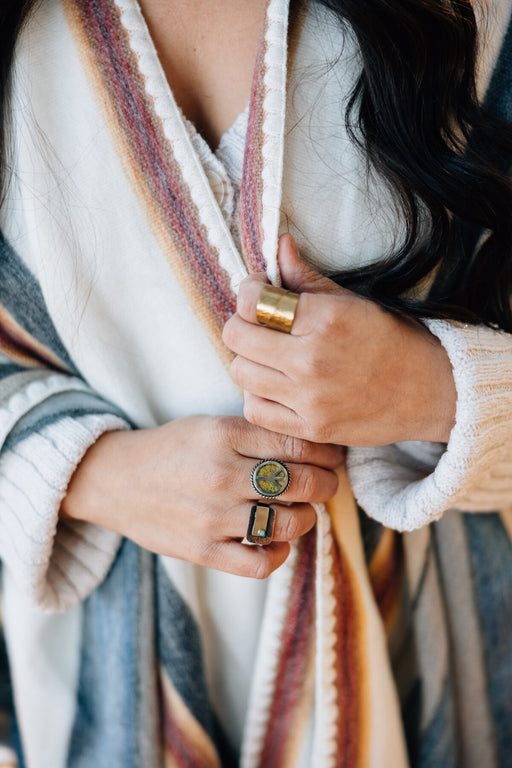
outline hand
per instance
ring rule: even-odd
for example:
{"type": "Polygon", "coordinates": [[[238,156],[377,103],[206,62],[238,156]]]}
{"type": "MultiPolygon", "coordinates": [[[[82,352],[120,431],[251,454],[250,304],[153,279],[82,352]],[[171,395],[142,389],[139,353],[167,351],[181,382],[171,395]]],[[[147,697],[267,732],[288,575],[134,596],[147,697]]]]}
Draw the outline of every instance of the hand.
{"type": "Polygon", "coordinates": [[[343,451],[337,446],[318,445],[276,434],[252,425],[240,417],[195,416],[176,420],[158,428],[127,432],[106,433],[89,449],[73,476],[61,509],[61,517],[85,520],[119,532],[152,551],[240,575],[264,578],[283,563],[289,552],[289,542],[307,532],[315,524],[315,513],[309,502],[327,501],[337,490],[337,476],[333,470],[343,463],[343,451]],[[264,547],[241,544],[248,526],[251,507],[257,495],[251,485],[251,471],[259,459],[271,457],[286,461],[291,478],[288,490],[274,502],[267,500],[276,511],[274,542],[264,547]]]}
{"type": "Polygon", "coordinates": [[[231,367],[231,378],[245,393],[244,414],[248,421],[271,430],[312,441],[362,446],[375,446],[406,440],[423,440],[447,442],[454,422],[456,393],[450,361],[440,342],[425,327],[396,317],[374,303],[340,287],[310,268],[301,260],[292,236],[285,235],[280,238],[279,261],[283,282],[287,288],[301,294],[291,334],[286,334],[260,326],[256,321],[256,304],[267,277],[261,274],[248,277],[240,287],[237,312],[225,326],[223,340],[237,355],[231,367]]]}

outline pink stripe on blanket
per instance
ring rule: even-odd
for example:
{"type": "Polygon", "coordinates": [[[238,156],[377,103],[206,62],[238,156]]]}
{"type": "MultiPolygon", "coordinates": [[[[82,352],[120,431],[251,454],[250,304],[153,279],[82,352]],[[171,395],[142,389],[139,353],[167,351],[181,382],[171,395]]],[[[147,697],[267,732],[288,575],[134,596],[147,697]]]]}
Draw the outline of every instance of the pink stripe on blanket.
{"type": "Polygon", "coordinates": [[[183,266],[187,269],[190,279],[198,286],[205,301],[221,327],[236,309],[235,297],[231,291],[228,277],[218,262],[218,255],[208,241],[206,231],[201,222],[197,209],[189,195],[178,163],[172,153],[172,148],[164,135],[161,123],[145,90],[145,84],[138,68],[137,60],[130,46],[128,34],[122,25],[119,11],[110,0],[83,0],[77,7],[105,87],[110,96],[110,107],[116,114],[118,128],[122,133],[131,153],[130,163],[136,165],[135,174],[143,179],[146,193],[159,210],[168,236],[173,242],[183,266]]]}

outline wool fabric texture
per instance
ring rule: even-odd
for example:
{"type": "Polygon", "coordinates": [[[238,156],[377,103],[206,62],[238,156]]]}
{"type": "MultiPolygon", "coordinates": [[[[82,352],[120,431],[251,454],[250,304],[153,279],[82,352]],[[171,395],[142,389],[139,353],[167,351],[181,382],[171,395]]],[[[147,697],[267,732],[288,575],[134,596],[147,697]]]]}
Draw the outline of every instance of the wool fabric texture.
{"type": "MultiPolygon", "coordinates": [[[[235,309],[237,287],[248,271],[265,269],[273,283],[280,283],[275,252],[279,232],[291,230],[308,259],[326,271],[376,258],[390,248],[400,228],[384,184],[365,176],[365,165],[342,130],[340,105],[358,72],[357,48],[348,30],[340,30],[328,12],[313,5],[298,18],[288,51],[288,2],[268,0],[251,96],[238,211],[239,249],[186,124],[172,96],[135,0],[48,0],[41,5],[20,42],[14,84],[15,174],[1,218],[5,237],[0,244],[0,394],[3,609],[17,711],[14,719],[9,689],[2,696],[9,747],[28,768],[149,767],[334,768],[338,766],[498,766],[512,759],[510,724],[512,581],[509,504],[512,498],[511,393],[506,381],[512,360],[511,337],[497,331],[444,322],[428,323],[450,354],[458,392],[457,421],[448,446],[406,445],[351,450],[337,496],[327,505],[316,505],[317,526],[293,548],[287,563],[269,579],[243,738],[234,749],[213,706],[204,655],[205,632],[195,592],[196,568],[153,555],[103,528],[58,520],[59,505],[77,463],[99,435],[108,430],[150,427],[193,412],[239,413],[240,399],[225,370],[231,356],[220,340],[223,324],[235,309]],[[309,67],[323,74],[323,88],[305,74],[309,67]],[[310,213],[324,208],[325,218],[310,213]]],[[[506,36],[489,88],[495,111],[508,115],[510,68],[506,36]]],[[[497,3],[496,18],[509,18],[510,5],[497,3]]],[[[491,46],[499,50],[503,36],[497,24],[491,46]]]]}

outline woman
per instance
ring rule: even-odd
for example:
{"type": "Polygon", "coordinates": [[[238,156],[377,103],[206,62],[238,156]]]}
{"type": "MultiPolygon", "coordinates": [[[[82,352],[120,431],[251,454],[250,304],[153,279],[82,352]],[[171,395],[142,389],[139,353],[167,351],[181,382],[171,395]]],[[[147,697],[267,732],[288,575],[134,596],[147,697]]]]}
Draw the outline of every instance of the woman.
{"type": "MultiPolygon", "coordinates": [[[[512,146],[508,129],[477,105],[473,81],[500,108],[507,57],[499,57],[511,8],[505,0],[478,9],[482,48],[477,59],[474,15],[470,3],[352,3],[218,2],[205,15],[203,3],[124,0],[40,0],[18,39],[8,103],[4,101],[5,194],[2,210],[3,405],[2,504],[3,609],[24,764],[30,768],[104,766],[498,765],[510,759],[510,644],[505,631],[510,610],[510,553],[506,513],[469,516],[451,510],[433,527],[446,509],[493,510],[510,504],[510,403],[509,212],[512,192],[499,164],[512,146]],[[300,295],[288,336],[257,324],[265,274],[300,295]],[[265,505],[255,468],[265,458],[290,476],[277,500],[265,505]],[[266,545],[250,547],[242,538],[259,534],[248,518],[261,505],[266,545]],[[369,518],[356,510],[341,469],[346,444],[347,462],[353,490],[369,518]]],[[[14,2],[7,17],[4,73],[21,8],[14,2]]]]}

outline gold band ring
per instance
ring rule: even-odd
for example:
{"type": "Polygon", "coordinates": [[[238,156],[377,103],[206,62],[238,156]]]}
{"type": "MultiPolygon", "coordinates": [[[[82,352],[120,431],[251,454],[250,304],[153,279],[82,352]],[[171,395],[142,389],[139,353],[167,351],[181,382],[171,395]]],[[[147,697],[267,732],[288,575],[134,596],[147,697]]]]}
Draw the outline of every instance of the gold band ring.
{"type": "Polygon", "coordinates": [[[256,308],[256,315],[258,323],[272,329],[287,333],[291,332],[299,299],[299,295],[288,290],[270,285],[265,285],[262,290],[259,297],[256,308]]]}
{"type": "Polygon", "coordinates": [[[255,504],[251,509],[249,523],[246,535],[246,540],[254,544],[266,545],[271,543],[274,531],[275,521],[275,510],[270,506],[263,504],[255,504]]]}

